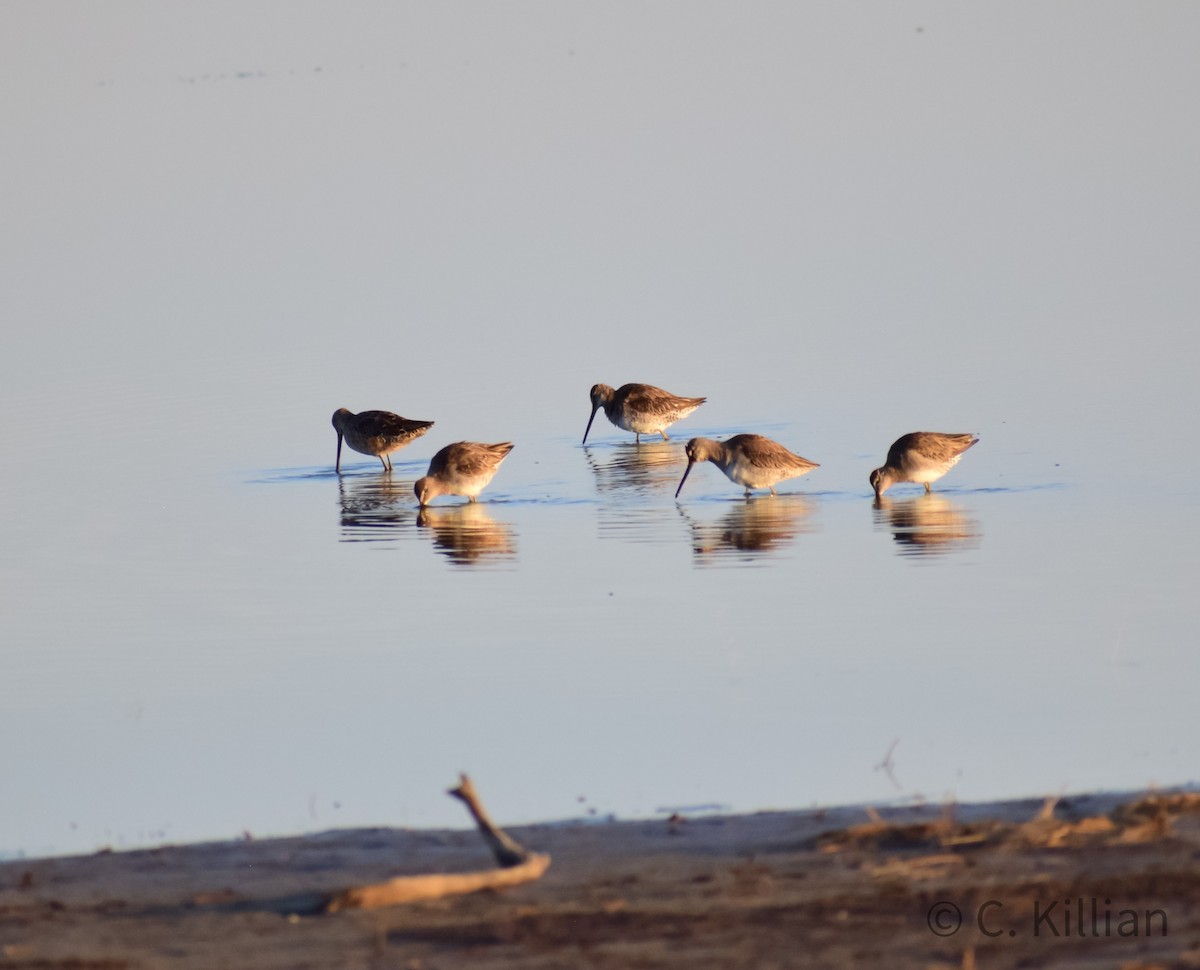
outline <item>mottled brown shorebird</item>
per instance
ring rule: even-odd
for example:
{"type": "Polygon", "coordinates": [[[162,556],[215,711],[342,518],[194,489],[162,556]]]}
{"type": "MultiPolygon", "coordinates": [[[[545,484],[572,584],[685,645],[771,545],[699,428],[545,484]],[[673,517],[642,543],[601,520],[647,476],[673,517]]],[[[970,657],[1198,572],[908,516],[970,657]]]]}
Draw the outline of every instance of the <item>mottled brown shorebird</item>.
{"type": "Polygon", "coordinates": [[[389,454],[402,448],[425,433],[433,426],[433,422],[407,419],[390,412],[377,410],[364,411],[356,414],[344,408],[340,408],[332,415],[332,424],[338,435],[337,454],[335,469],[340,475],[340,458],[343,439],[350,448],[359,453],[378,456],[386,471],[392,470],[389,454]]]}
{"type": "Polygon", "coordinates": [[[774,487],[779,482],[806,474],[820,465],[795,454],[771,439],[757,434],[738,434],[723,442],[701,437],[690,439],[685,448],[688,464],[676,493],[677,498],[694,464],[698,462],[709,461],[716,465],[732,482],[744,486],[747,496],[754,489],[768,488],[772,495],[776,495],[774,487]]]}
{"type": "Polygon", "coordinates": [[[598,383],[589,390],[592,410],[583,439],[585,444],[597,411],[602,408],[610,422],[621,429],[635,433],[635,440],[640,443],[640,434],[660,433],[663,440],[669,440],[665,429],[688,415],[706,401],[706,397],[681,397],[651,385],[636,383],[626,384],[615,390],[606,384],[598,383]]]}
{"type": "Polygon", "coordinates": [[[431,461],[426,475],[415,483],[414,491],[422,507],[426,506],[439,495],[463,495],[472,503],[493,478],[502,462],[513,448],[513,444],[508,442],[492,444],[462,441],[450,444],[438,451],[431,461]]]}
{"type": "Polygon", "coordinates": [[[893,483],[923,483],[926,493],[931,492],[931,483],[943,477],[959,460],[965,451],[977,443],[979,439],[971,434],[950,434],[930,432],[916,432],[906,434],[894,442],[889,449],[884,465],[870,473],[870,483],[878,500],[893,483]]]}

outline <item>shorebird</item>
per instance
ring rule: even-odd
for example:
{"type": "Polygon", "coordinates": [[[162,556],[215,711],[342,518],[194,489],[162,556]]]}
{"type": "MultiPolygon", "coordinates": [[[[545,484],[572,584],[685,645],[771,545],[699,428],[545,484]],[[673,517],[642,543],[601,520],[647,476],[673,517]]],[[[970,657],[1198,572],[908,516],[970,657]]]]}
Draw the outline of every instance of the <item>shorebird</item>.
{"type": "Polygon", "coordinates": [[[434,422],[407,419],[388,411],[370,410],[356,414],[344,408],[340,408],[332,415],[332,424],[338,435],[337,454],[335,469],[340,475],[340,457],[343,439],[350,448],[359,453],[378,456],[386,471],[392,470],[389,453],[396,451],[427,432],[434,422]]]}
{"type": "Polygon", "coordinates": [[[679,397],[653,385],[634,383],[626,384],[615,390],[606,384],[597,383],[590,390],[592,410],[583,439],[584,445],[596,414],[601,407],[610,422],[621,429],[634,432],[636,441],[640,443],[640,434],[660,433],[663,440],[669,440],[665,428],[687,416],[706,401],[706,397],[679,397]]]}
{"type": "Polygon", "coordinates": [[[694,464],[698,462],[711,461],[734,483],[744,486],[746,495],[753,489],[767,488],[775,496],[775,484],[807,473],[820,465],[793,453],[775,441],[756,434],[738,434],[724,442],[701,437],[690,439],[685,448],[688,464],[676,493],[677,498],[694,464]]]}
{"type": "Polygon", "coordinates": [[[436,497],[442,495],[464,495],[472,503],[493,478],[502,462],[514,447],[512,443],[488,444],[464,441],[450,444],[438,451],[431,461],[426,475],[415,483],[414,490],[421,506],[425,507],[436,497]]]}
{"type": "Polygon", "coordinates": [[[964,452],[980,440],[972,434],[949,434],[930,432],[915,432],[904,435],[891,445],[884,465],[870,473],[870,483],[878,500],[892,484],[908,482],[923,484],[926,492],[931,492],[931,483],[941,478],[958,462],[964,452]]]}

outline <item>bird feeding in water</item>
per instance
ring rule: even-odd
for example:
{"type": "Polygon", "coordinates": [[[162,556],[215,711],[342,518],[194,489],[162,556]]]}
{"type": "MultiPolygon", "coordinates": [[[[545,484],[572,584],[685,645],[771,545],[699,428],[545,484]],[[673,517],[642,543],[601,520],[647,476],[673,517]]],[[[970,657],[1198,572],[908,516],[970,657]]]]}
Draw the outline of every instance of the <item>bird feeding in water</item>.
{"type": "Polygon", "coordinates": [[[892,484],[908,482],[923,484],[926,492],[931,492],[931,484],[944,476],[979,439],[971,434],[950,434],[930,432],[913,432],[898,438],[890,447],[884,465],[872,471],[869,481],[878,500],[892,484]]]}
{"type": "Polygon", "coordinates": [[[782,481],[803,475],[820,466],[796,454],[769,438],[755,434],[738,434],[723,442],[701,437],[691,439],[684,448],[689,462],[675,494],[677,499],[694,464],[710,460],[732,481],[744,487],[746,496],[754,489],[767,488],[775,496],[774,486],[782,481]]]}
{"type": "Polygon", "coordinates": [[[651,385],[636,383],[626,384],[615,390],[609,385],[598,383],[589,392],[592,408],[583,440],[584,445],[597,411],[603,408],[605,415],[612,424],[624,430],[634,432],[636,442],[640,443],[640,435],[658,433],[665,440],[669,440],[665,429],[690,414],[706,401],[706,397],[681,397],[651,385]]]}
{"type": "Polygon", "coordinates": [[[356,414],[344,408],[340,408],[332,415],[332,424],[338,435],[335,471],[340,474],[340,461],[343,439],[350,448],[359,453],[379,457],[385,471],[391,471],[390,453],[399,450],[418,437],[422,436],[433,426],[433,422],[407,419],[388,411],[370,410],[356,414]]]}
{"type": "Polygon", "coordinates": [[[426,475],[415,483],[414,492],[421,506],[425,507],[435,498],[441,495],[463,495],[472,503],[493,478],[502,462],[513,448],[513,444],[508,442],[489,444],[462,441],[448,445],[437,452],[431,461],[426,475]]]}

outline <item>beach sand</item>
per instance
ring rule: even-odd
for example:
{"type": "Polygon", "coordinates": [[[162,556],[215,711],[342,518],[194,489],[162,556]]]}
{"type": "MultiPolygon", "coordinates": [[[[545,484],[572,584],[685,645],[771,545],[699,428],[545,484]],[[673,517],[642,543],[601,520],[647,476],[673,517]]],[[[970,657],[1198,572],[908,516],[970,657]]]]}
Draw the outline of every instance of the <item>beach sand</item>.
{"type": "Polygon", "coordinates": [[[339,890],[407,874],[482,870],[495,864],[476,830],[345,829],[300,837],[165,847],[0,863],[0,970],[123,970],[127,968],[407,968],[747,968],[870,966],[901,968],[1123,967],[1129,970],[1200,967],[1200,795],[1145,793],[875,810],[863,807],[633,822],[579,822],[508,829],[526,848],[553,856],[544,878],[522,886],[378,909],[321,913],[322,900],[339,890]]]}

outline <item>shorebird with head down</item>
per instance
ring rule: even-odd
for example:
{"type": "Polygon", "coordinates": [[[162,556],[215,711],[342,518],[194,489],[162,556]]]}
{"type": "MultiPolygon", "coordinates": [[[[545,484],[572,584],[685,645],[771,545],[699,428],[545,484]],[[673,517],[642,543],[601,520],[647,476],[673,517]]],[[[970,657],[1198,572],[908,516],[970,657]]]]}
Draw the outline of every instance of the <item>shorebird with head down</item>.
{"type": "Polygon", "coordinates": [[[782,481],[803,475],[820,466],[796,454],[769,438],[755,434],[738,434],[723,442],[701,437],[691,439],[684,448],[689,462],[676,492],[677,499],[694,464],[706,461],[713,462],[732,482],[744,486],[746,496],[754,489],[767,488],[775,496],[775,485],[782,481]]]}
{"type": "Polygon", "coordinates": [[[681,397],[651,385],[636,383],[626,384],[615,390],[611,386],[600,383],[593,386],[589,393],[592,409],[583,440],[584,445],[597,411],[602,408],[609,421],[621,429],[635,433],[635,442],[640,443],[640,434],[660,434],[663,440],[669,440],[665,429],[690,414],[706,401],[706,397],[681,397]]]}
{"type": "Polygon", "coordinates": [[[952,434],[929,432],[915,432],[904,435],[890,446],[884,465],[872,471],[869,479],[877,500],[893,484],[909,482],[923,484],[926,492],[931,492],[931,484],[944,476],[979,439],[971,434],[952,434]]]}
{"type": "Polygon", "coordinates": [[[343,440],[353,450],[359,453],[378,456],[386,472],[392,469],[389,454],[402,448],[425,433],[433,426],[433,422],[407,419],[390,412],[378,410],[365,411],[356,414],[344,408],[340,408],[332,415],[332,424],[337,433],[337,454],[335,469],[340,475],[340,458],[343,440]]]}
{"type": "Polygon", "coordinates": [[[513,444],[508,442],[492,444],[462,441],[448,445],[437,452],[431,461],[426,475],[415,483],[414,492],[421,506],[425,507],[435,498],[441,495],[465,495],[472,504],[495,475],[501,463],[513,448],[513,444]]]}

